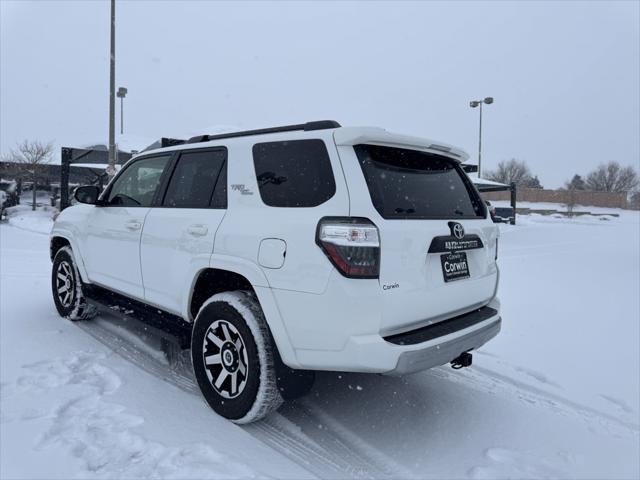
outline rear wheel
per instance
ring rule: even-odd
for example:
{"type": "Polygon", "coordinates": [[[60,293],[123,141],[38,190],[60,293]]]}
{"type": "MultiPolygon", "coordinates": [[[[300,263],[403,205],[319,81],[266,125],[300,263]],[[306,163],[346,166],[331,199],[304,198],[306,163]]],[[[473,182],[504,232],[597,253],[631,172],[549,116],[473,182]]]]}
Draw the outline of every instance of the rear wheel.
{"type": "Polygon", "coordinates": [[[247,423],[258,420],[279,407],[282,402],[282,398],[277,388],[274,355],[271,345],[270,334],[257,300],[249,292],[237,291],[222,293],[211,297],[200,310],[194,323],[191,345],[191,354],[195,377],[206,401],[217,413],[237,423],[247,423]]]}
{"type": "Polygon", "coordinates": [[[57,310],[61,316],[73,321],[84,320],[92,318],[96,313],[95,308],[87,303],[82,290],[82,281],[74,261],[73,254],[70,247],[62,247],[56,254],[53,262],[51,279],[53,299],[57,310]]]}

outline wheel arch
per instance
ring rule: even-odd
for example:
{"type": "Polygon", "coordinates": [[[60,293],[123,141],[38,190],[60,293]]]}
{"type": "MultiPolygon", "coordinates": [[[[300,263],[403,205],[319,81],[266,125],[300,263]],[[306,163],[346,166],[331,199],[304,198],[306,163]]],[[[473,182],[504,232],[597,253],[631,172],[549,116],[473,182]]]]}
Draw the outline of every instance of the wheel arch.
{"type": "Polygon", "coordinates": [[[65,246],[70,246],[76,266],[84,283],[89,283],[88,277],[82,257],[78,246],[72,236],[63,232],[57,231],[53,231],[50,240],[50,258],[52,262],[59,250],[65,246]]]}
{"type": "Polygon", "coordinates": [[[300,367],[274,296],[264,275],[257,265],[235,259],[233,265],[228,258],[217,259],[213,258],[210,267],[199,270],[193,279],[187,304],[184,309],[185,317],[189,322],[193,322],[197,313],[204,303],[212,296],[219,293],[237,290],[248,290],[254,293],[261,308],[279,354],[285,364],[293,368],[300,367]]]}

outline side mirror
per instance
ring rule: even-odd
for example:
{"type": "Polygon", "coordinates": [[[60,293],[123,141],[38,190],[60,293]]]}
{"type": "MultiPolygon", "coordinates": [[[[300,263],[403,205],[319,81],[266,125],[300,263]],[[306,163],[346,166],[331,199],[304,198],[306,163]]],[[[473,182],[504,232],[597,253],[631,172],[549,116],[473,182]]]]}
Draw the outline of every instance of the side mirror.
{"type": "Polygon", "coordinates": [[[86,204],[95,205],[98,203],[98,199],[101,191],[99,186],[81,186],[77,188],[74,193],[74,197],[77,202],[86,204]]]}

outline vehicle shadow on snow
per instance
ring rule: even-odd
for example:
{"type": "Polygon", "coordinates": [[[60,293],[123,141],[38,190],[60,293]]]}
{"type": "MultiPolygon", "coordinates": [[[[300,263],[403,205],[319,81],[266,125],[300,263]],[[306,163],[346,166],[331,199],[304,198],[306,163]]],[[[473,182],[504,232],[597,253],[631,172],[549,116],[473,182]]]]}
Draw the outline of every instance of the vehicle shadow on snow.
{"type": "Polygon", "coordinates": [[[281,413],[296,423],[315,422],[329,429],[347,432],[385,456],[405,465],[429,464],[429,458],[434,456],[434,445],[439,450],[450,448],[459,449],[463,443],[469,442],[469,433],[475,424],[486,422],[487,401],[479,402],[470,389],[451,379],[457,372],[447,372],[447,366],[432,370],[404,377],[395,377],[370,374],[319,372],[314,386],[309,395],[280,409],[281,413]],[[307,410],[307,419],[295,410],[307,410]]]}
{"type": "Polygon", "coordinates": [[[393,477],[421,477],[446,471],[449,478],[490,478],[563,477],[570,468],[569,461],[560,452],[539,458],[520,450],[508,433],[515,431],[530,432],[536,429],[527,415],[522,415],[521,406],[514,405],[497,395],[490,383],[484,386],[474,385],[467,373],[451,370],[447,365],[405,377],[327,372],[318,373],[314,387],[308,396],[282,407],[279,412],[304,430],[307,425],[326,430],[359,449],[367,457],[373,460],[378,459],[392,469],[393,477]]]}

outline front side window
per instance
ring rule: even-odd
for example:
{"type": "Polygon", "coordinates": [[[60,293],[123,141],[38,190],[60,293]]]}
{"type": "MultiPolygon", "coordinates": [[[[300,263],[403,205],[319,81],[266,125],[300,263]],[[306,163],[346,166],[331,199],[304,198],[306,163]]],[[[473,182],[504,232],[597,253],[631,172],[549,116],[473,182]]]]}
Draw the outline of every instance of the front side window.
{"type": "Polygon", "coordinates": [[[118,176],[109,192],[106,203],[110,206],[143,207],[150,207],[160,182],[162,174],[172,155],[164,155],[137,160],[118,176]]]}
{"type": "Polygon", "coordinates": [[[185,208],[226,208],[226,178],[222,178],[221,171],[225,166],[226,150],[210,150],[208,151],[196,151],[183,153],[179,159],[170,180],[162,205],[166,207],[185,208]],[[218,195],[214,197],[214,189],[219,190],[218,195]],[[224,198],[222,191],[224,189],[224,198]],[[219,182],[220,186],[216,187],[219,182]]]}
{"type": "Polygon", "coordinates": [[[336,186],[329,156],[324,142],[319,139],[285,141],[261,143],[254,145],[253,150],[254,164],[261,198],[266,205],[276,207],[315,207],[329,200],[336,193],[336,186]]]}
{"type": "Polygon", "coordinates": [[[457,163],[444,156],[415,150],[375,145],[362,144],[353,146],[365,177],[373,205],[383,218],[390,219],[449,219],[486,217],[484,204],[457,163]]]}

